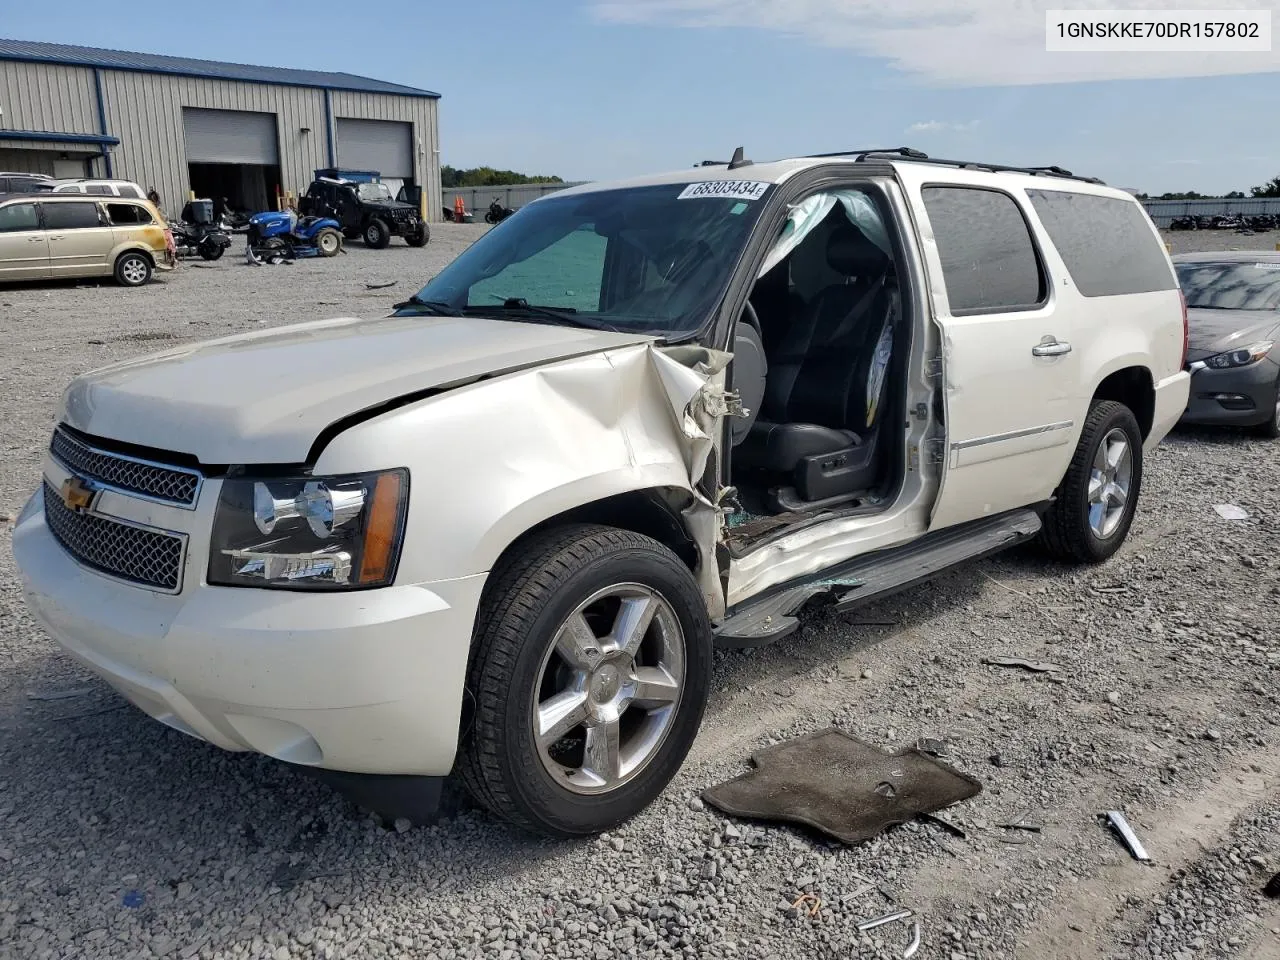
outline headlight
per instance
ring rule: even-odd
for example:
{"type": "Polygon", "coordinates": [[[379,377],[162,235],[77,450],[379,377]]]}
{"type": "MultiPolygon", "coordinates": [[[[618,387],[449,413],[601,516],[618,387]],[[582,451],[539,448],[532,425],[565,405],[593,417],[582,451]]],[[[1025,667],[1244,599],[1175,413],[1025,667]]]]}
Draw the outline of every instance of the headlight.
{"type": "Polygon", "coordinates": [[[399,557],[408,497],[408,473],[402,469],[381,472],[330,477],[290,478],[234,478],[224,481],[214,519],[208,575],[211,584],[319,590],[335,590],[382,586],[391,583],[399,557]]]}
{"type": "Polygon", "coordinates": [[[1206,367],[1217,369],[1223,369],[1246,366],[1263,359],[1273,347],[1275,341],[1263,341],[1244,347],[1210,356],[1202,361],[1206,367]]]}

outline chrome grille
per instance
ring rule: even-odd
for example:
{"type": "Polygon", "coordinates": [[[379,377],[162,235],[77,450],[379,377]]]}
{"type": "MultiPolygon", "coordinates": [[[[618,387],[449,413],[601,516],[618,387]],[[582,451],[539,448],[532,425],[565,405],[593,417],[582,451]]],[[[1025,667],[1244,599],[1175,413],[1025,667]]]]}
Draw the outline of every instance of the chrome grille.
{"type": "Polygon", "coordinates": [[[53,535],[67,552],[84,565],[114,577],[172,592],[180,589],[184,539],[99,516],[75,511],[65,506],[56,488],[44,481],[44,505],[46,522],[53,535]]]}
{"type": "Polygon", "coordinates": [[[194,506],[202,475],[195,471],[156,464],[93,448],[59,427],[54,433],[49,452],[69,470],[94,481],[99,485],[165,502],[194,506]]]}

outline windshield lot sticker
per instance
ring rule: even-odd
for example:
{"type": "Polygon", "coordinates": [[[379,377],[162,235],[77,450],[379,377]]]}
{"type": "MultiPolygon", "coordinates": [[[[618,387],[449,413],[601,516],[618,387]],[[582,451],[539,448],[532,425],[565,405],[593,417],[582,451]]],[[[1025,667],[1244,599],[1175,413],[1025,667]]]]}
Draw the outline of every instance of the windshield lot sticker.
{"type": "Polygon", "coordinates": [[[707,181],[690,184],[678,195],[677,199],[708,198],[727,198],[743,200],[757,200],[765,193],[769,186],[768,182],[741,180],[727,180],[725,181],[707,181]]]}
{"type": "Polygon", "coordinates": [[[747,204],[744,202],[737,202],[730,210],[730,214],[738,215],[744,212],[747,208],[747,204]]]}

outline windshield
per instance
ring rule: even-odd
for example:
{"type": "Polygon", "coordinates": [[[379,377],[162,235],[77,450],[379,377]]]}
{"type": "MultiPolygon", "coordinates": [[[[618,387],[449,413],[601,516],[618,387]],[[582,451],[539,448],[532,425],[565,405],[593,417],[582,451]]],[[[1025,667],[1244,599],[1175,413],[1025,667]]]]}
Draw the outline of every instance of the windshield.
{"type": "Polygon", "coordinates": [[[386,184],[369,182],[370,183],[359,183],[356,188],[359,198],[363,201],[369,201],[390,200],[392,197],[390,189],[386,184]]]}
{"type": "Polygon", "coordinates": [[[1179,283],[1186,298],[1188,307],[1201,308],[1249,310],[1280,310],[1280,260],[1274,261],[1214,262],[1189,262],[1176,264],[1179,283]]]}
{"type": "Polygon", "coordinates": [[[416,295],[415,300],[442,310],[500,314],[519,309],[519,318],[671,337],[696,331],[717,305],[772,186],[743,180],[717,184],[675,184],[597,191],[562,197],[551,196],[527,205],[468,248],[416,295]]]}

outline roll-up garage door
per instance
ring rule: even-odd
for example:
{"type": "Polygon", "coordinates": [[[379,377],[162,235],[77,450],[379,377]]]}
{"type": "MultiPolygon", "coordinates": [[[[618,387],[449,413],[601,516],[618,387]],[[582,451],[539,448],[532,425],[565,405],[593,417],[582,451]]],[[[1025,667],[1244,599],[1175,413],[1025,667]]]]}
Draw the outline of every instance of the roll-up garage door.
{"type": "Polygon", "coordinates": [[[274,113],[183,108],[183,115],[187,161],[191,163],[228,163],[274,165],[279,164],[276,118],[274,113]]]}
{"type": "Polygon", "coordinates": [[[384,179],[405,180],[413,178],[412,124],[403,122],[346,118],[336,118],[336,131],[338,165],[346,170],[378,171],[384,179]]]}

